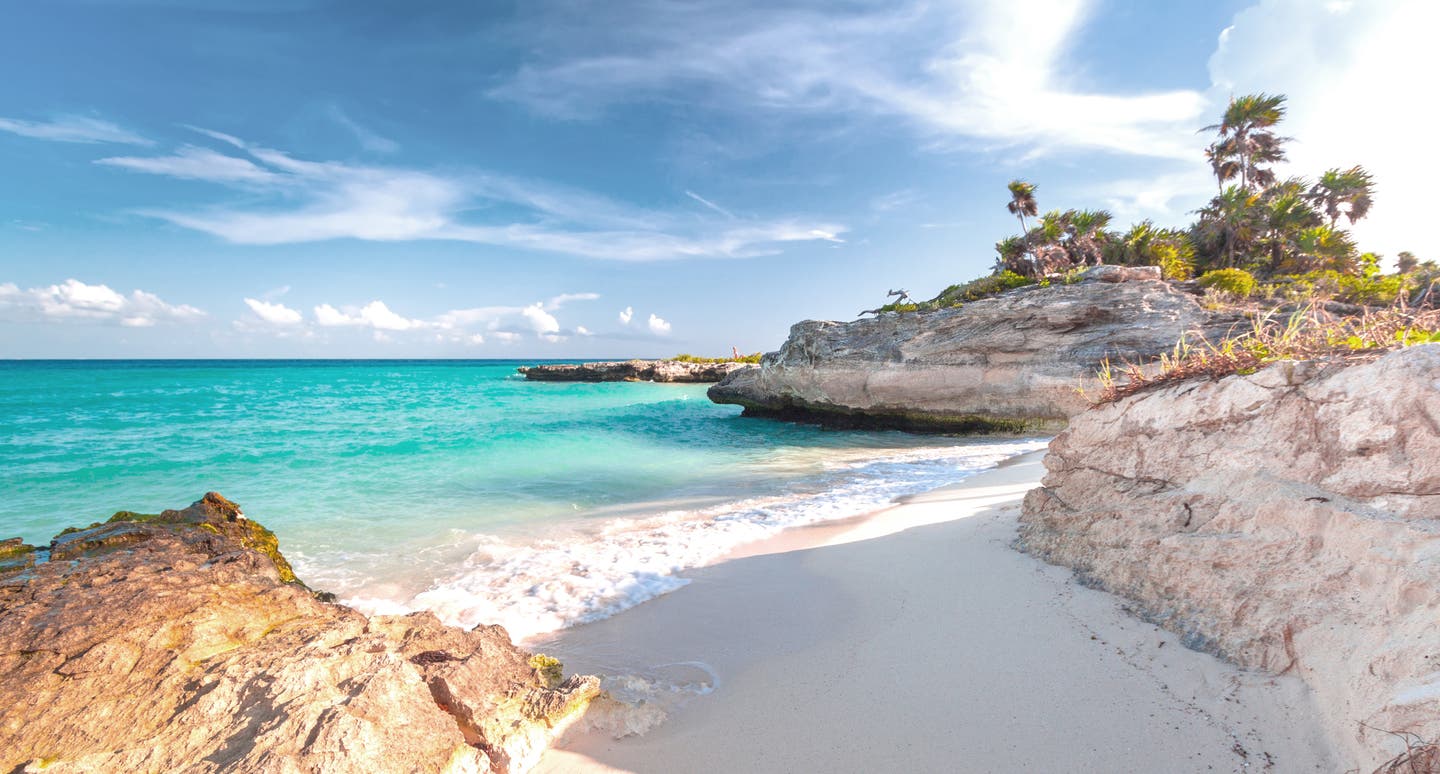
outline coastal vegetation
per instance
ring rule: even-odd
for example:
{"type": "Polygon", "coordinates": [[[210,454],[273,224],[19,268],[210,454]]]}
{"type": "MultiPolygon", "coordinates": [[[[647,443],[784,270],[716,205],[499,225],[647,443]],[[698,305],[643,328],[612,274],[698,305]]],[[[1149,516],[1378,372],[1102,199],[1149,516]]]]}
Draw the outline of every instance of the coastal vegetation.
{"type": "Polygon", "coordinates": [[[1440,309],[1417,310],[1394,306],[1341,316],[1327,312],[1321,305],[1311,304],[1283,318],[1272,311],[1255,318],[1249,331],[1213,343],[1202,338],[1194,341],[1182,338],[1173,351],[1148,364],[1128,363],[1118,366],[1105,359],[1099,368],[1100,393],[1092,398],[1095,404],[1107,403],[1157,386],[1197,378],[1219,378],[1230,375],[1252,373],[1266,365],[1283,360],[1332,361],[1352,362],[1373,359],[1391,350],[1419,344],[1440,342],[1440,309]]]}
{"type": "Polygon", "coordinates": [[[758,364],[764,353],[756,352],[748,355],[725,357],[707,357],[684,353],[678,354],[668,359],[678,362],[704,364],[733,363],[745,363],[758,364]]]}
{"type": "Polygon", "coordinates": [[[1213,304],[1290,304],[1333,301],[1375,307],[1405,301],[1413,305],[1431,303],[1440,284],[1440,264],[1405,251],[1397,255],[1391,273],[1382,268],[1383,256],[1361,251],[1348,228],[1368,216],[1376,197],[1373,175],[1360,165],[1327,169],[1312,180],[1300,176],[1280,177],[1274,167],[1285,161],[1288,138],[1276,133],[1286,114],[1286,97],[1262,93],[1234,97],[1217,123],[1200,130],[1215,133],[1204,154],[1218,186],[1214,198],[1195,211],[1192,223],[1172,228],[1144,220],[1123,231],[1113,229],[1114,215],[1105,209],[1040,210],[1039,185],[1022,179],[1009,182],[1006,209],[1016,217],[1021,232],[997,241],[994,267],[990,275],[947,288],[932,299],[915,303],[904,297],[873,311],[881,313],[945,309],[1029,284],[1048,284],[1094,265],[1158,266],[1164,279],[1175,281],[1198,279],[1213,304]]]}

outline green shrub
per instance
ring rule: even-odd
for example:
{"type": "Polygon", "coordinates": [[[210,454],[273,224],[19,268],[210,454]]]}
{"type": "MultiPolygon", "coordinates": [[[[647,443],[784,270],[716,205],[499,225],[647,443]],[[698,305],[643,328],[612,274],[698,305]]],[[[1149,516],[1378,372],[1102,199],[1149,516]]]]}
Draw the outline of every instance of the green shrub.
{"type": "Polygon", "coordinates": [[[559,685],[563,680],[563,665],[558,659],[544,654],[534,654],[529,660],[529,665],[539,678],[549,687],[553,688],[559,685]]]}
{"type": "Polygon", "coordinates": [[[1020,287],[1035,284],[1035,280],[1009,270],[1002,271],[964,283],[953,285],[947,288],[929,303],[935,308],[946,308],[992,296],[1020,287]]]}
{"type": "Polygon", "coordinates": [[[706,357],[685,353],[678,354],[669,360],[680,362],[706,364],[713,364],[735,362],[757,364],[761,361],[763,353],[756,352],[739,357],[706,357]]]}
{"type": "Polygon", "coordinates": [[[1370,273],[1359,276],[1344,274],[1331,268],[1302,274],[1277,276],[1275,284],[1267,286],[1267,295],[1279,299],[1299,303],[1317,300],[1336,300],[1347,303],[1369,306],[1385,306],[1393,303],[1401,296],[1408,293],[1414,284],[1413,278],[1407,275],[1370,273]]]}
{"type": "Polygon", "coordinates": [[[1248,272],[1242,269],[1226,268],[1207,272],[1199,278],[1199,284],[1204,288],[1242,298],[1251,296],[1257,289],[1256,279],[1248,272]]]}

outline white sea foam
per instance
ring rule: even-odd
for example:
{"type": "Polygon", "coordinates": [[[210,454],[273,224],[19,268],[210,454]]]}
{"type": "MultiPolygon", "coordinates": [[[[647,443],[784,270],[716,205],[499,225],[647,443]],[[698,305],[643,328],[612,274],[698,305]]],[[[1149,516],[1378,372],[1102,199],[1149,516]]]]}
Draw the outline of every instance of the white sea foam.
{"type": "Polygon", "coordinates": [[[1043,448],[1044,440],[1021,440],[894,451],[861,459],[841,458],[830,462],[822,475],[791,487],[792,491],[689,510],[668,510],[648,517],[616,519],[562,536],[521,543],[480,535],[478,548],[457,571],[406,601],[354,598],[345,601],[365,611],[391,613],[428,608],[448,623],[468,627],[499,622],[518,640],[605,617],[688,584],[679,572],[713,563],[743,544],[769,537],[785,529],[865,515],[891,504],[898,497],[928,491],[990,467],[1011,456],[1043,448]]]}

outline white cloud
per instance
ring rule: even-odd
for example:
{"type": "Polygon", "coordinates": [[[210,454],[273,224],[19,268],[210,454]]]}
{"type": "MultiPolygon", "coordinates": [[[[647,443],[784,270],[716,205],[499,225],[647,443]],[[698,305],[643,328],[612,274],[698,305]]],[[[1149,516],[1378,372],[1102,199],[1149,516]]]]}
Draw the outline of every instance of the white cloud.
{"type": "Polygon", "coordinates": [[[286,326],[301,324],[303,318],[300,312],[278,303],[273,303],[246,297],[244,302],[260,319],[267,323],[286,326]]]}
{"type": "Polygon", "coordinates": [[[522,338],[520,334],[507,331],[498,331],[491,334],[492,338],[504,344],[511,344],[517,342],[522,338]]]}
{"type": "Polygon", "coordinates": [[[575,329],[575,334],[582,336],[591,336],[594,334],[584,326],[577,325],[575,329]]]}
{"type": "Polygon", "coordinates": [[[7,319],[21,321],[66,321],[116,324],[126,327],[149,327],[160,323],[193,321],[205,316],[204,312],[192,306],[169,304],[153,294],[138,289],[125,296],[105,285],[90,285],[74,279],[68,279],[60,284],[23,290],[13,283],[0,284],[0,314],[7,319]]]}
{"type": "Polygon", "coordinates": [[[490,92],[493,97],[521,102],[539,112],[571,118],[592,118],[613,104],[662,100],[702,106],[738,115],[773,114],[840,116],[847,121],[900,118],[939,142],[958,140],[983,148],[1016,146],[1033,153],[1064,149],[1094,149],[1130,155],[1181,157],[1194,151],[1194,138],[1175,131],[1183,125],[1190,133],[1205,104],[1203,94],[1189,90],[1143,93],[1105,93],[1075,86],[1065,55],[1097,6],[1092,0],[986,0],[819,5],[715,3],[659,4],[637,0],[610,5],[624,20],[625,35],[596,34],[592,25],[551,15],[537,29],[545,44],[532,47],[538,57],[490,92]]]}
{"type": "Polygon", "coordinates": [[[628,306],[618,314],[619,320],[622,325],[629,325],[629,324],[633,318],[633,307],[628,306]]]}
{"type": "Polygon", "coordinates": [[[775,254],[784,243],[830,239],[846,230],[843,225],[794,218],[747,219],[700,217],[691,212],[650,211],[560,186],[479,173],[446,174],[412,169],[299,160],[283,152],[253,145],[228,134],[192,127],[198,132],[238,150],[243,156],[187,147],[165,157],[108,157],[99,163],[136,172],[205,181],[244,190],[248,196],[234,204],[196,210],[152,209],[140,213],[241,244],[285,244],[351,238],[375,241],[450,240],[624,261],[648,261],[698,257],[747,257],[775,254]],[[499,219],[482,220],[490,210],[511,213],[499,219]],[[266,195],[267,202],[255,204],[256,193],[266,195]]]}
{"type": "Polygon", "coordinates": [[[657,335],[666,335],[670,333],[671,329],[671,324],[663,319],[652,313],[649,317],[647,325],[650,331],[657,335]]]}
{"type": "Polygon", "coordinates": [[[530,306],[524,308],[521,313],[524,318],[537,335],[555,334],[559,332],[560,326],[557,319],[546,311],[541,303],[538,302],[530,306]]]}
{"type": "Polygon", "coordinates": [[[27,137],[61,142],[82,143],[112,143],[142,145],[153,145],[152,141],[126,130],[111,122],[84,116],[66,115],[57,117],[50,121],[29,121],[20,119],[0,117],[0,130],[27,137]]]}
{"type": "Polygon", "coordinates": [[[1217,105],[1229,94],[1262,91],[1287,94],[1289,111],[1281,133],[1295,138],[1285,173],[1315,176],[1329,168],[1362,165],[1375,174],[1376,200],[1370,216],[1353,229],[1362,249],[1375,249],[1393,258],[1397,251],[1410,250],[1423,257],[1440,255],[1440,237],[1432,226],[1429,208],[1434,180],[1440,179],[1440,156],[1430,151],[1434,135],[1431,100],[1416,95],[1420,83],[1434,80],[1422,74],[1435,71],[1431,39],[1440,22],[1440,7],[1428,0],[1368,0],[1364,3],[1329,3],[1322,14],[1308,0],[1264,0],[1237,14],[1209,63],[1217,105]]]}
{"type": "Polygon", "coordinates": [[[323,327],[365,327],[380,331],[405,331],[430,327],[430,323],[404,317],[394,312],[381,300],[374,300],[357,309],[349,308],[343,311],[329,304],[321,304],[314,308],[316,322],[323,327]]]}
{"type": "Polygon", "coordinates": [[[327,327],[337,327],[357,324],[354,319],[328,304],[320,304],[313,309],[317,324],[327,327]]]}

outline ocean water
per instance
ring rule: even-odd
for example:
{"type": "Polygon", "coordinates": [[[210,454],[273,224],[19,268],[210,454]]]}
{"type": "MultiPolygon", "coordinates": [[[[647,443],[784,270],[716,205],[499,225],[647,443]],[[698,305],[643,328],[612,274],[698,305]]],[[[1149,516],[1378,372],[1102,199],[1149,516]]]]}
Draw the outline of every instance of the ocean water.
{"type": "Polygon", "coordinates": [[[148,512],[187,505],[208,490],[220,491],[281,536],[281,548],[304,580],[370,612],[428,609],[456,624],[502,623],[519,639],[612,614],[684,584],[683,570],[715,561],[737,547],[790,527],[865,514],[903,495],[935,488],[1042,444],[1039,440],[971,441],[880,432],[841,432],[739,416],[738,408],[710,404],[703,385],[531,383],[519,378],[511,361],[70,361],[0,363],[0,537],[18,535],[41,545],[63,527],[103,520],[119,509],[148,512]]]}

